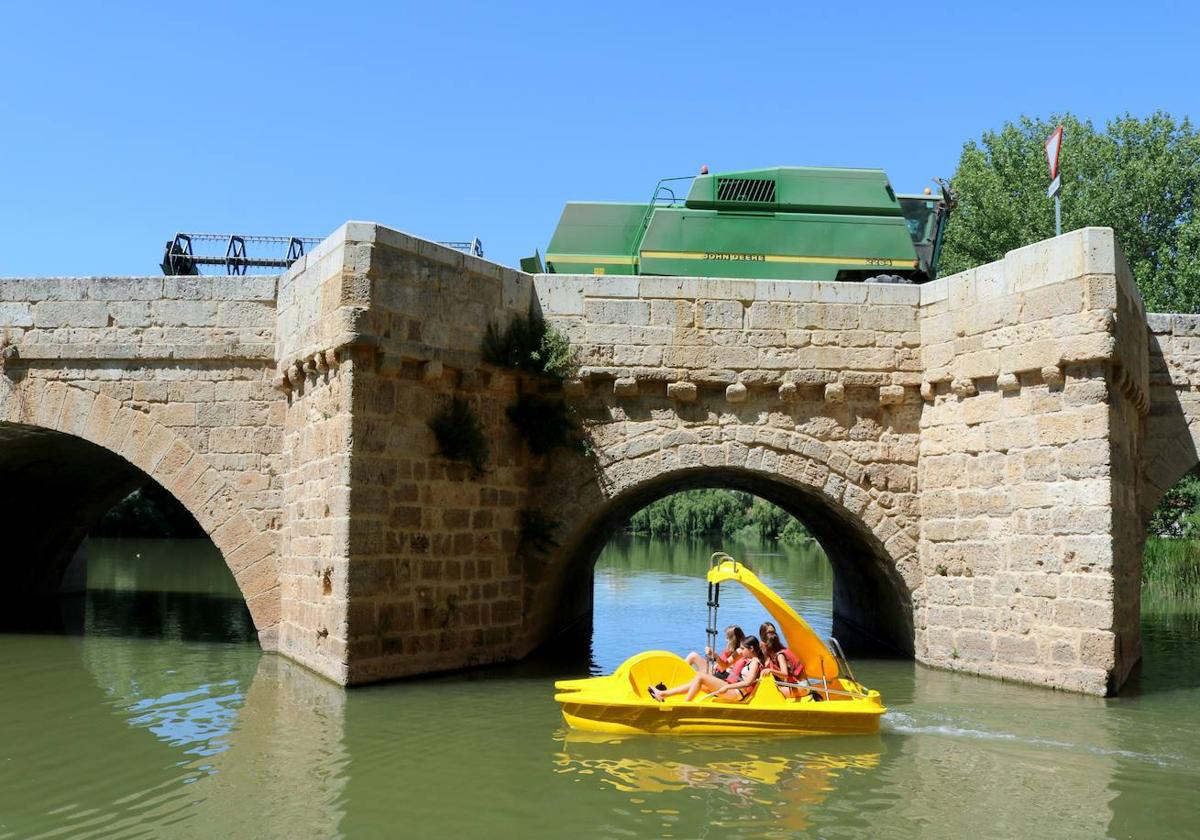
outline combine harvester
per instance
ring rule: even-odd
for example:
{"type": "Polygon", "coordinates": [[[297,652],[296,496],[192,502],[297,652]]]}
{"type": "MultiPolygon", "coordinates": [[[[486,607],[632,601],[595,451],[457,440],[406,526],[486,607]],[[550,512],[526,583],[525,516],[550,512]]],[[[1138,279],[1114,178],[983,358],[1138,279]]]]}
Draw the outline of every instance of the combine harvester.
{"type": "MultiPolygon", "coordinates": [[[[545,270],[550,273],[691,276],[789,280],[918,283],[935,279],[943,236],[954,199],[947,185],[940,180],[941,195],[896,195],[882,170],[786,167],[708,175],[706,166],[700,175],[660,180],[649,204],[568,202],[546,253],[545,270]],[[686,199],[678,200],[671,184],[691,179],[686,199]]],[[[539,257],[521,260],[526,271],[542,271],[539,257]]]]}

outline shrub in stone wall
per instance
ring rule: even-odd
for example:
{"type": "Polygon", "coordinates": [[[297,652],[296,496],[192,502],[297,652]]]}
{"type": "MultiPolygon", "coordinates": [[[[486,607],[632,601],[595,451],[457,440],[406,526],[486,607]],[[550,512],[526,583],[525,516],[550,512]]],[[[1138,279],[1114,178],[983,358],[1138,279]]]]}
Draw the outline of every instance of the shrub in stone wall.
{"type": "Polygon", "coordinates": [[[437,441],[441,455],[451,460],[469,463],[476,475],[484,471],[489,454],[489,447],[481,425],[467,400],[455,396],[429,423],[437,441]]]}
{"type": "Polygon", "coordinates": [[[528,316],[515,316],[507,327],[501,328],[496,322],[489,322],[485,335],[482,348],[483,359],[488,363],[560,379],[568,378],[574,371],[575,366],[569,342],[564,335],[544,320],[540,314],[531,311],[528,316]]]}
{"type": "Polygon", "coordinates": [[[560,544],[553,535],[560,523],[555,519],[536,509],[525,509],[520,512],[520,538],[517,553],[524,567],[527,579],[532,581],[538,579],[545,568],[550,552],[560,544]]]}
{"type": "Polygon", "coordinates": [[[534,393],[521,393],[514,404],[506,410],[507,416],[517,429],[531,451],[536,455],[544,454],[559,446],[568,446],[577,442],[576,423],[569,407],[560,399],[547,398],[534,393]]]}

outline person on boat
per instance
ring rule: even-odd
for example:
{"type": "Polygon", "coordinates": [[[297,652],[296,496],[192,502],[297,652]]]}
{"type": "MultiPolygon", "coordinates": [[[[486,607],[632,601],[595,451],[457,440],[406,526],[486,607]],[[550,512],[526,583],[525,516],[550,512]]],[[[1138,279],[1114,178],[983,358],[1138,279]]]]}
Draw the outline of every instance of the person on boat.
{"type": "Polygon", "coordinates": [[[711,697],[724,702],[741,702],[752,695],[765,661],[762,648],[757,638],[747,635],[736,651],[737,657],[730,666],[728,675],[724,680],[710,673],[699,673],[688,683],[667,689],[649,688],[649,695],[660,702],[667,697],[684,694],[687,701],[693,700],[703,688],[709,692],[704,699],[711,697]]]}
{"type": "Polygon", "coordinates": [[[725,629],[726,643],[725,649],[720,653],[715,652],[711,647],[706,646],[704,656],[694,651],[690,652],[686,658],[689,665],[698,673],[710,673],[725,680],[729,673],[729,669],[735,658],[737,650],[746,636],[738,625],[730,625],[725,629]]]}
{"type": "Polygon", "coordinates": [[[764,672],[772,674],[776,681],[778,690],[783,697],[801,696],[802,686],[805,682],[804,666],[790,649],[785,647],[773,624],[768,622],[762,625],[760,632],[766,657],[764,672]]]}

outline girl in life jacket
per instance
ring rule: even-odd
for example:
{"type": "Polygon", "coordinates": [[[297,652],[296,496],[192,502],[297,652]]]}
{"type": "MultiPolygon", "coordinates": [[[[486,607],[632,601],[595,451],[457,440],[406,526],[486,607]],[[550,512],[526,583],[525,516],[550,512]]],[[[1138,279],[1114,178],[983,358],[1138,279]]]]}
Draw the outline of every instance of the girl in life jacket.
{"type": "Polygon", "coordinates": [[[704,699],[712,698],[725,702],[739,702],[751,696],[757,683],[764,661],[761,645],[754,636],[746,636],[736,652],[736,657],[730,666],[728,676],[723,680],[713,674],[699,673],[688,683],[668,689],[661,690],[654,687],[649,688],[649,695],[660,702],[667,697],[684,694],[687,701],[693,700],[703,688],[709,692],[704,699]]]}
{"type": "Polygon", "coordinates": [[[738,625],[729,625],[725,630],[726,644],[725,649],[719,653],[715,652],[711,647],[705,647],[705,656],[693,651],[688,654],[686,660],[691,667],[699,673],[710,673],[722,679],[726,679],[729,673],[729,668],[736,657],[736,652],[746,636],[738,625]]]}
{"type": "Polygon", "coordinates": [[[777,681],[777,687],[783,697],[799,696],[803,689],[793,685],[785,685],[781,683],[803,684],[805,679],[804,666],[790,649],[784,646],[773,623],[765,622],[760,626],[760,633],[765,654],[765,671],[771,673],[777,681]]]}

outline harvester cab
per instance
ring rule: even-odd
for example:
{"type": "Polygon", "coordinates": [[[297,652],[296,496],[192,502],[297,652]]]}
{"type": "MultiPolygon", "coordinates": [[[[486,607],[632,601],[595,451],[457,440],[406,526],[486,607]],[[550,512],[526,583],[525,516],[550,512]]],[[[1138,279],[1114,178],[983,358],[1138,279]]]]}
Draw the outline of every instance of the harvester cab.
{"type": "Polygon", "coordinates": [[[896,195],[882,170],[781,167],[768,169],[664,179],[658,183],[649,203],[567,203],[544,259],[550,273],[737,277],[752,279],[859,281],[918,283],[934,279],[947,219],[955,201],[943,182],[941,195],[896,195]],[[680,199],[680,181],[691,181],[685,198],[680,199]]]}

